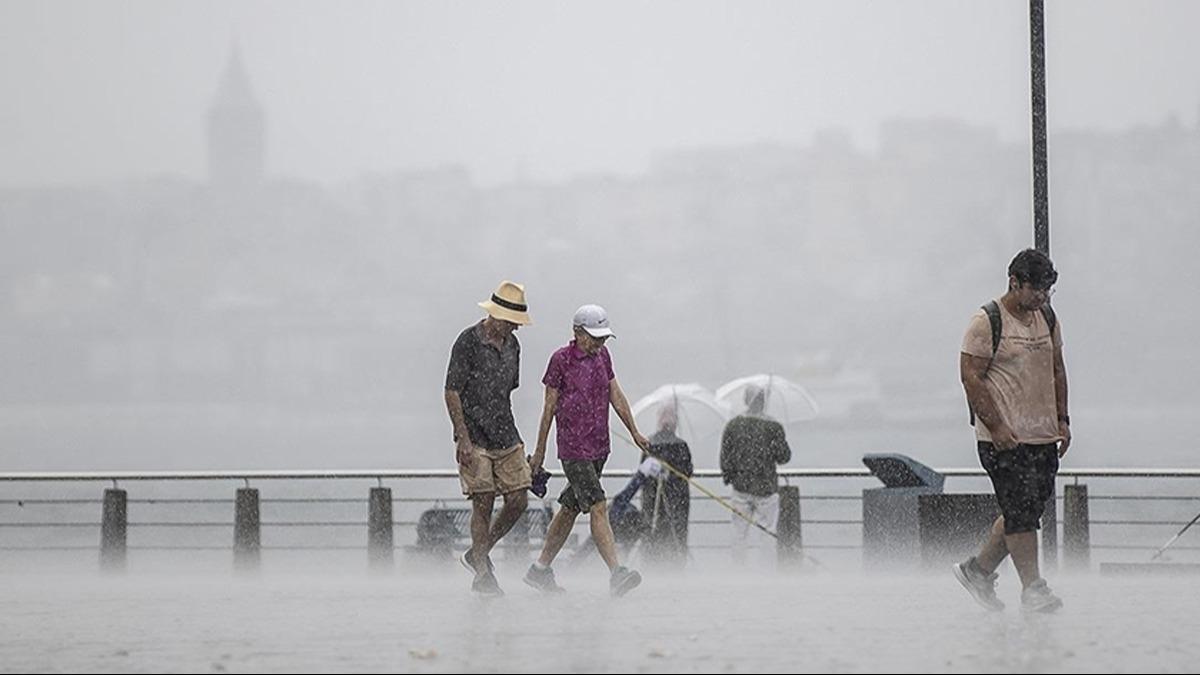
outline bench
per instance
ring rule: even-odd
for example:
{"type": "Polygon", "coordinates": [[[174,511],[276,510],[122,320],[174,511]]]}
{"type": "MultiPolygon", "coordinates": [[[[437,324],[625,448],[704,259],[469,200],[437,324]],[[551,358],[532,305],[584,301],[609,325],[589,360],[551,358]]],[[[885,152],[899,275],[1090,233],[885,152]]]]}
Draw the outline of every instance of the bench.
{"type": "MultiPolygon", "coordinates": [[[[470,523],[472,510],[468,508],[455,508],[438,506],[424,511],[417,521],[417,549],[424,552],[449,555],[453,550],[469,548],[471,542],[470,523]]],[[[506,536],[497,545],[501,548],[519,548],[527,550],[532,545],[540,545],[544,540],[553,512],[548,502],[542,506],[528,508],[506,536]]]]}

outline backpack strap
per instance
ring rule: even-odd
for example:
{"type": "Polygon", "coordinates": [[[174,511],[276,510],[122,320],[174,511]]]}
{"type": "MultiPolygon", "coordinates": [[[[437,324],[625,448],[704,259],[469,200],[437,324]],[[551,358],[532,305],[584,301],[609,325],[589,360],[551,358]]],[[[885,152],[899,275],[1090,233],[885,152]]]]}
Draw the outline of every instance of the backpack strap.
{"type": "MultiPolygon", "coordinates": [[[[1001,313],[997,302],[993,300],[982,306],[989,320],[991,330],[992,344],[992,356],[994,357],[998,349],[1001,339],[1002,325],[1001,313]]],[[[970,416],[970,424],[974,427],[976,418],[973,410],[968,405],[970,416]]]]}
{"type": "Polygon", "coordinates": [[[992,340],[992,350],[993,358],[996,353],[1000,344],[1002,328],[1002,322],[1000,309],[997,302],[993,300],[981,307],[987,315],[990,323],[992,340]]]}
{"type": "Polygon", "coordinates": [[[1048,326],[1052,342],[1053,344],[1053,337],[1057,322],[1056,315],[1053,309],[1049,304],[1044,304],[1041,309],[1042,314],[1048,326]]]}

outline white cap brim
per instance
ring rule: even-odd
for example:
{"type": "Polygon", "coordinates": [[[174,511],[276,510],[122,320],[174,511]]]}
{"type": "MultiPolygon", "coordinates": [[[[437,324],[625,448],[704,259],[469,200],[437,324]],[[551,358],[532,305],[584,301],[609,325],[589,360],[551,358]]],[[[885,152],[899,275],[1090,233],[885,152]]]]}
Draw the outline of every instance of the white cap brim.
{"type": "Polygon", "coordinates": [[[610,328],[606,327],[602,328],[590,328],[581,326],[588,334],[595,338],[608,337],[616,337],[610,328]]]}

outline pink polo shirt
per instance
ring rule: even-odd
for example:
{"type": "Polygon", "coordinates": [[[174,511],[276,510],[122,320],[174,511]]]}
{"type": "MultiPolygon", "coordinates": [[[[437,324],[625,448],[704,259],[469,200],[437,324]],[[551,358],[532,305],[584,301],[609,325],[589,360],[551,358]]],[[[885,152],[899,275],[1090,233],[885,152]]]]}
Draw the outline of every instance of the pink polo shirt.
{"type": "Polygon", "coordinates": [[[605,458],[610,453],[610,441],[608,425],[609,393],[610,382],[615,376],[609,351],[604,347],[590,356],[572,342],[551,355],[542,383],[559,391],[559,396],[555,416],[558,459],[591,461],[605,458]]]}

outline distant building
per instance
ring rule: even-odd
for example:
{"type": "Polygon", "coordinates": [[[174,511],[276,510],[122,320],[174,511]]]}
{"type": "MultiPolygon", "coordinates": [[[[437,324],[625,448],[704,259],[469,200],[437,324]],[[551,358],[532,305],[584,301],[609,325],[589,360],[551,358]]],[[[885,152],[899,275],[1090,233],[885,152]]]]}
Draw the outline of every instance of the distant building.
{"type": "Polygon", "coordinates": [[[208,156],[208,176],[211,184],[221,189],[236,189],[256,186],[262,182],[265,164],[265,118],[263,110],[254,93],[238,46],[234,43],[231,47],[225,70],[208,113],[207,126],[208,156]]]}

